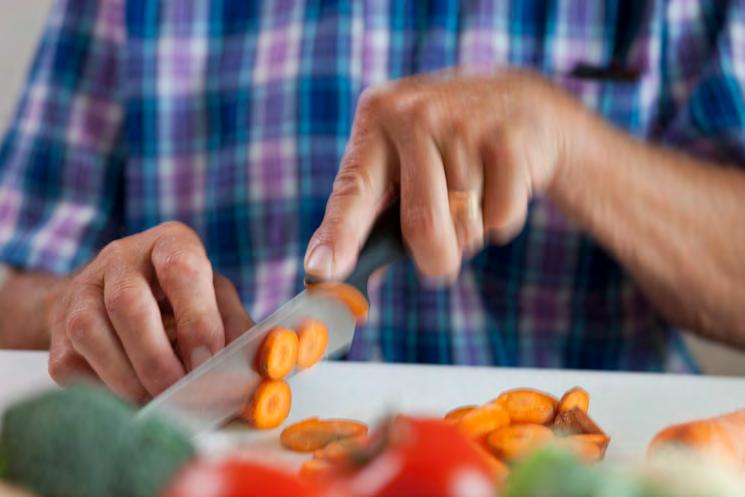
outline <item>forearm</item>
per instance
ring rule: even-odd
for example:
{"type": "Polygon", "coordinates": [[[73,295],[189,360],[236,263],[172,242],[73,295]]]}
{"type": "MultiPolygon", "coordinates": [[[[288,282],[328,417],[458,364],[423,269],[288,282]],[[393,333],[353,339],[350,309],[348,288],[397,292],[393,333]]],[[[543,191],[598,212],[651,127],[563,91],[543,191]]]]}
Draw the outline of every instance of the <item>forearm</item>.
{"type": "Polygon", "coordinates": [[[603,122],[597,117],[584,114],[579,120],[575,141],[566,143],[568,161],[560,166],[548,193],[560,207],[612,253],[627,268],[660,311],[673,322],[720,341],[745,348],[745,171],[695,159],[672,151],[642,143],[603,122]]]}
{"type": "Polygon", "coordinates": [[[62,278],[41,273],[25,272],[9,269],[10,273],[0,289],[0,348],[29,349],[47,349],[49,345],[49,337],[46,319],[49,299],[53,298],[62,278]]]}

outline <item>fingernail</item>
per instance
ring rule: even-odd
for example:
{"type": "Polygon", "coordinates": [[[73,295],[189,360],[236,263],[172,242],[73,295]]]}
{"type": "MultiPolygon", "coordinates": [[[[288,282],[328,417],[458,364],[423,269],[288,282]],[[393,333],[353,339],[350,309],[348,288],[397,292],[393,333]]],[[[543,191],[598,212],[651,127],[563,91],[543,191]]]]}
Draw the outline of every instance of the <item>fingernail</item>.
{"type": "Polygon", "coordinates": [[[329,278],[333,276],[333,254],[330,248],[327,245],[321,244],[315,247],[308,256],[305,266],[306,272],[315,276],[323,278],[329,278]]]}
{"type": "Polygon", "coordinates": [[[205,362],[212,357],[210,350],[204,346],[201,346],[194,348],[191,354],[191,368],[192,370],[196,368],[200,365],[205,362]]]}

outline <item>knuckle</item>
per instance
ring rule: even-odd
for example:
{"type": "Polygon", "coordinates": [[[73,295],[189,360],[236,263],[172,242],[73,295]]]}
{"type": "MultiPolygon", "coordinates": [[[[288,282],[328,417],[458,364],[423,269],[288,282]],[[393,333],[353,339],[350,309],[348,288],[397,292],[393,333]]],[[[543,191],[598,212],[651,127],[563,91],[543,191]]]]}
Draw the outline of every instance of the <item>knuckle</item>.
{"type": "Polygon", "coordinates": [[[219,339],[222,334],[222,323],[217,317],[208,312],[187,314],[178,318],[176,322],[177,331],[180,336],[192,341],[202,343],[212,343],[219,339]]]}
{"type": "Polygon", "coordinates": [[[69,313],[65,321],[65,331],[67,336],[73,343],[80,344],[84,344],[89,340],[90,336],[95,330],[96,324],[98,320],[94,311],[85,307],[79,307],[69,313]]]}
{"type": "Polygon", "coordinates": [[[181,221],[171,220],[172,221],[167,221],[160,224],[155,228],[158,231],[165,234],[178,236],[179,235],[195,236],[196,232],[189,226],[181,221]]]}
{"type": "Polygon", "coordinates": [[[439,114],[436,107],[430,100],[422,98],[412,98],[405,101],[402,114],[406,123],[407,124],[430,129],[434,128],[438,122],[439,114]]]}
{"type": "Polygon", "coordinates": [[[105,246],[101,251],[98,258],[102,259],[105,261],[115,261],[120,260],[125,258],[127,251],[126,246],[125,248],[126,243],[122,240],[114,240],[105,246]]]}
{"type": "Polygon", "coordinates": [[[366,88],[362,91],[358,100],[357,112],[363,115],[379,115],[385,103],[385,92],[382,87],[376,86],[366,88]]]}
{"type": "Polygon", "coordinates": [[[366,171],[356,157],[348,157],[334,181],[333,188],[333,194],[338,197],[363,196],[372,191],[372,181],[369,172],[366,171]]]}
{"type": "Polygon", "coordinates": [[[56,383],[61,384],[71,375],[73,368],[74,352],[67,348],[51,350],[48,362],[48,372],[50,376],[56,383]]]}
{"type": "Polygon", "coordinates": [[[128,315],[139,315],[145,312],[144,307],[144,301],[139,289],[133,284],[125,281],[114,285],[104,296],[104,302],[106,309],[109,314],[117,316],[128,315]]]}
{"type": "Polygon", "coordinates": [[[182,247],[174,250],[159,250],[153,253],[153,262],[162,278],[168,279],[174,277],[187,280],[196,279],[207,272],[211,272],[211,267],[207,258],[202,254],[191,248],[182,247]]]}

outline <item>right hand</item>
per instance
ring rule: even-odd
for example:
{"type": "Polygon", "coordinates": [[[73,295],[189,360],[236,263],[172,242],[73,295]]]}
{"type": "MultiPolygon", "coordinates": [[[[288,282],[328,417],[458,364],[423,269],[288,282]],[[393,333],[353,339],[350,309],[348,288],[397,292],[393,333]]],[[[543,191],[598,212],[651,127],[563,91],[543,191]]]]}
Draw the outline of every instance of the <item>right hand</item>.
{"type": "Polygon", "coordinates": [[[190,370],[202,363],[251,326],[253,322],[243,307],[235,288],[229,280],[214,273],[198,234],[181,223],[167,222],[151,229],[110,243],[82,271],[60,283],[49,306],[48,323],[51,338],[49,365],[50,376],[60,384],[79,376],[97,377],[115,392],[128,399],[140,403],[163,391],[190,370]]]}

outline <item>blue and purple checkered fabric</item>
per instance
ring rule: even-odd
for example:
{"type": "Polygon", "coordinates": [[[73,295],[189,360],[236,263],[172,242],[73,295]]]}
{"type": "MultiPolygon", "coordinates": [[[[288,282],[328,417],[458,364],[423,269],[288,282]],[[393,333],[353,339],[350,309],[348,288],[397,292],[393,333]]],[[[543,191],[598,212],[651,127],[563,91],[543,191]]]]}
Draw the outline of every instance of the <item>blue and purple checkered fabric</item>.
{"type": "MultiPolygon", "coordinates": [[[[350,129],[358,95],[367,85],[448,67],[531,67],[567,88],[591,108],[638,137],[739,165],[745,158],[745,6],[741,0],[659,0],[633,3],[639,12],[631,21],[623,0],[412,0],[308,1],[182,0],[58,0],[48,23],[17,112],[0,151],[0,260],[22,268],[67,273],[87,262],[106,242],[176,218],[200,233],[215,268],[235,282],[248,309],[259,319],[301,289],[304,246],[320,220],[350,129]],[[614,59],[639,72],[639,78],[582,79],[572,75],[578,65],[606,68],[614,59]]],[[[525,231],[505,247],[489,247],[465,265],[457,283],[449,289],[424,289],[410,264],[397,265],[371,290],[372,308],[369,322],[359,330],[350,357],[363,360],[583,368],[690,371],[694,369],[677,332],[654,311],[627,274],[545,198],[533,201],[525,231]]]]}

